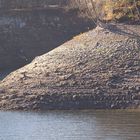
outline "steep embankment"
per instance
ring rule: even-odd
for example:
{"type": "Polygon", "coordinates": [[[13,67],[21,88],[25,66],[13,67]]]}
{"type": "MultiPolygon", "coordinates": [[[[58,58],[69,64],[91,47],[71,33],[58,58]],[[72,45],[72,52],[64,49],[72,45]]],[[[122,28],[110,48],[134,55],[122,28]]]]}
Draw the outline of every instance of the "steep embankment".
{"type": "Polygon", "coordinates": [[[96,29],[75,37],[75,38],[50,52],[41,56],[36,58],[32,63],[12,73],[3,80],[0,84],[0,109],[12,109],[31,110],[42,109],[40,110],[49,109],[66,109],[89,108],[107,109],[118,108],[138,108],[140,105],[140,26],[129,26],[119,25],[121,26],[110,25],[108,29],[104,29],[97,27],[96,29]]]}

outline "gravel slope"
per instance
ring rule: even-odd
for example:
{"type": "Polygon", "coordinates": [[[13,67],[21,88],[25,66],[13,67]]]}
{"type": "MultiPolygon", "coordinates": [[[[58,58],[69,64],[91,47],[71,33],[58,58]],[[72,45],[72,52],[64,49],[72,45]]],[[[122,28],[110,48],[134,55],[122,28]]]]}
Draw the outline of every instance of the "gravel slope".
{"type": "Polygon", "coordinates": [[[111,24],[108,29],[103,29],[98,27],[95,29],[75,37],[70,41],[65,43],[59,47],[46,54],[35,58],[32,63],[22,68],[15,71],[5,78],[0,84],[0,109],[29,110],[61,109],[77,109],[82,108],[107,109],[134,108],[140,108],[140,35],[140,26],[120,25],[116,26],[111,24]]]}

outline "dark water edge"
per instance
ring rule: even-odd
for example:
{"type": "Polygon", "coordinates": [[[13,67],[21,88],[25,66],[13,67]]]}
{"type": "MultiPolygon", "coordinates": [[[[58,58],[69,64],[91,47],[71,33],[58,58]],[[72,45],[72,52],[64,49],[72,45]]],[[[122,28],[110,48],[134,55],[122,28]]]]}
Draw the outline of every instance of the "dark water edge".
{"type": "Polygon", "coordinates": [[[35,112],[6,112],[0,111],[0,140],[86,140],[139,140],[140,136],[140,110],[119,110],[115,111],[115,110],[110,111],[106,110],[78,110],[76,111],[57,111],[35,112]]]}
{"type": "Polygon", "coordinates": [[[7,70],[1,70],[0,73],[0,82],[2,80],[9,74],[13,71],[15,71],[13,69],[9,69],[7,70]]]}

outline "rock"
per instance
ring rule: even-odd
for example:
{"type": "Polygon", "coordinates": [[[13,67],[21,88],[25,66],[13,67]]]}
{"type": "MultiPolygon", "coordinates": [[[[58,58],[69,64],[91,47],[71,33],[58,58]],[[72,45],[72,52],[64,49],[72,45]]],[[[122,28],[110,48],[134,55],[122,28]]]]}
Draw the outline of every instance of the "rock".
{"type": "MultiPolygon", "coordinates": [[[[139,99],[140,99],[139,89],[140,85],[140,75],[136,70],[140,66],[130,65],[127,68],[126,65],[131,60],[135,61],[140,61],[140,38],[132,34],[128,34],[126,30],[122,30],[120,25],[118,25],[118,32],[113,32],[107,29],[101,30],[98,34],[96,29],[82,34],[65,43],[57,48],[43,55],[36,58],[29,64],[19,69],[12,73],[8,76],[0,83],[0,87],[1,91],[7,91],[0,95],[1,99],[3,95],[8,96],[14,94],[18,96],[14,98],[14,102],[6,98],[4,100],[0,100],[0,109],[14,109],[16,108],[24,110],[35,110],[58,109],[78,109],[80,108],[85,109],[89,108],[98,109],[112,109],[110,108],[121,109],[139,107],[140,105],[139,99]],[[24,71],[29,78],[20,78],[24,71]],[[106,83],[111,83],[113,87],[112,88],[106,83]],[[110,33],[107,34],[103,34],[107,31],[106,30],[110,33]],[[97,41],[99,45],[100,43],[100,47],[97,47],[97,41]],[[132,72],[128,72],[129,69],[132,72]],[[22,99],[16,102],[16,100],[22,99]]],[[[138,26],[122,25],[132,30],[138,34],[140,30],[136,30],[138,26]]]]}
{"type": "Polygon", "coordinates": [[[9,97],[10,100],[18,98],[19,97],[15,94],[11,95],[9,97]]]}
{"type": "Polygon", "coordinates": [[[4,89],[0,89],[0,94],[6,93],[5,92],[5,90],[4,89]]]}
{"type": "Polygon", "coordinates": [[[135,90],[138,92],[140,92],[140,86],[136,86],[135,90]]]}

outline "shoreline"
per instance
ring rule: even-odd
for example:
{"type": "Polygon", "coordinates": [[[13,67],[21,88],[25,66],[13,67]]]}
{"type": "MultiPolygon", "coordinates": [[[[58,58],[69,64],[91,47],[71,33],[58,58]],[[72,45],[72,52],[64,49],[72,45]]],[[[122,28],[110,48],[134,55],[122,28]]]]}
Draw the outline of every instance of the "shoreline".
{"type": "MultiPolygon", "coordinates": [[[[36,58],[29,64],[13,72],[4,79],[0,84],[0,108],[7,110],[35,110],[64,109],[119,109],[140,108],[140,86],[139,79],[140,81],[139,72],[140,68],[139,64],[140,60],[139,51],[140,51],[139,38],[135,37],[129,36],[129,30],[122,31],[120,25],[115,29],[119,28],[118,32],[107,30],[108,29],[97,28],[90,31],[82,34],[75,37],[71,40],[65,43],[59,47],[43,55],[36,58]]],[[[140,31],[137,26],[125,26],[139,35],[140,31]]]]}
{"type": "Polygon", "coordinates": [[[2,81],[5,77],[6,79],[6,75],[7,77],[12,71],[13,73],[14,69],[6,69],[8,70],[4,70],[0,71],[0,81],[2,81]]]}

